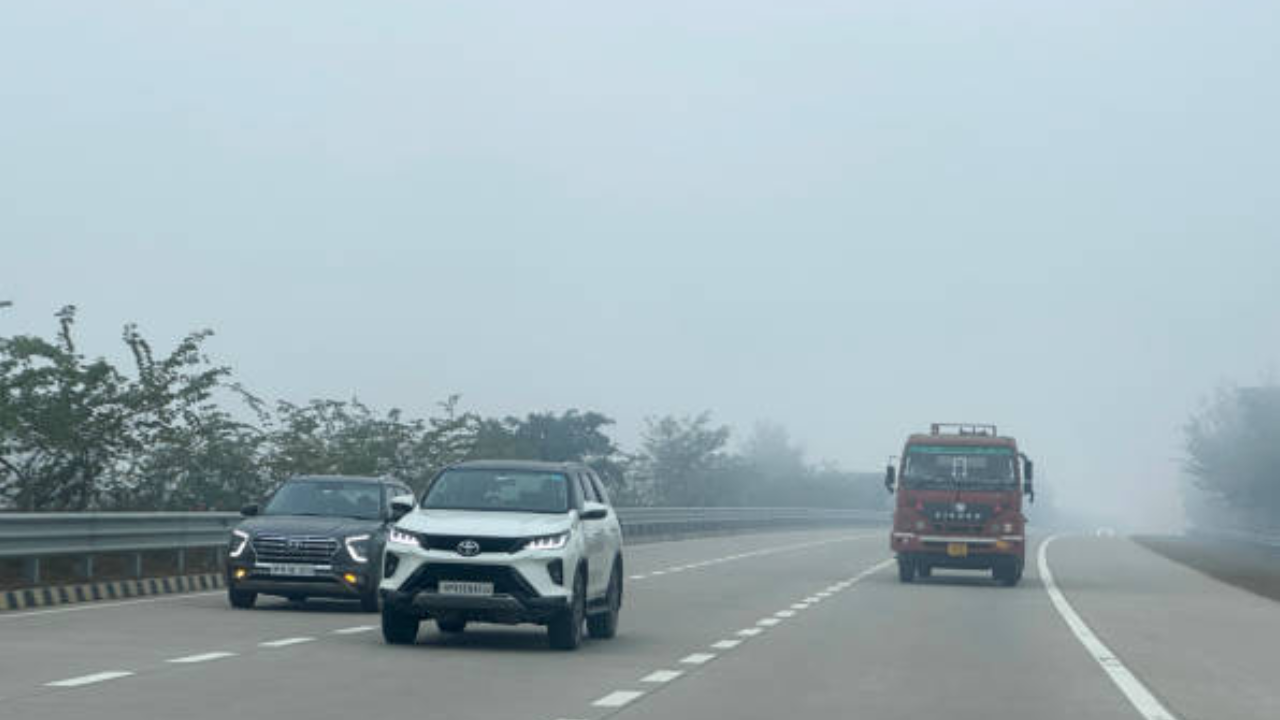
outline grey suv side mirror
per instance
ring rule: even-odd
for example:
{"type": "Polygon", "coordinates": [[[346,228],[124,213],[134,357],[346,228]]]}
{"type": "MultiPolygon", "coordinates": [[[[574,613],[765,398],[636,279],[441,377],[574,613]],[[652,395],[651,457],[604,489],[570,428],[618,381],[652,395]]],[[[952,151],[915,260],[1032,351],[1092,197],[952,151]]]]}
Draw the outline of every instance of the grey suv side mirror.
{"type": "Polygon", "coordinates": [[[245,517],[252,517],[259,514],[259,506],[256,504],[247,504],[240,509],[240,514],[245,517]]]}

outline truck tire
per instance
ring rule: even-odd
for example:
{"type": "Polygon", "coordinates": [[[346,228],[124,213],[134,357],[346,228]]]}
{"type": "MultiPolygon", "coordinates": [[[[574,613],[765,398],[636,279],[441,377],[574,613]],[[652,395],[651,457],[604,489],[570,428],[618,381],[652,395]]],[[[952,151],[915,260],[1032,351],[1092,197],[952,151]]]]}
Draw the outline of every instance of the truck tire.
{"type": "Polygon", "coordinates": [[[992,571],[993,579],[1005,587],[1012,587],[1017,585],[1021,579],[1023,570],[1022,563],[1016,560],[1010,560],[994,567],[992,571]]]}
{"type": "Polygon", "coordinates": [[[922,563],[917,565],[917,574],[919,578],[930,578],[932,573],[932,566],[922,563]]]}
{"type": "Polygon", "coordinates": [[[385,642],[392,645],[407,644],[413,644],[416,640],[421,620],[417,616],[397,611],[388,605],[384,605],[382,609],[381,624],[382,632],[385,642]]]}
{"type": "Polygon", "coordinates": [[[611,576],[606,598],[607,610],[587,616],[587,626],[590,637],[597,639],[610,639],[616,636],[620,612],[622,592],[622,583],[620,569],[616,561],[611,576]]]}
{"type": "Polygon", "coordinates": [[[253,607],[256,601],[257,593],[248,591],[241,591],[233,589],[228,589],[228,599],[231,606],[238,609],[248,609],[253,607]]]}
{"type": "Polygon", "coordinates": [[[585,605],[586,585],[583,570],[579,569],[575,575],[573,596],[570,601],[570,607],[562,611],[548,624],[548,638],[549,644],[553,649],[568,650],[577,649],[581,643],[583,626],[585,615],[585,605]]]}
{"type": "Polygon", "coordinates": [[[898,573],[900,582],[905,583],[911,583],[915,579],[916,565],[914,561],[909,556],[900,555],[898,558],[898,573]]]}

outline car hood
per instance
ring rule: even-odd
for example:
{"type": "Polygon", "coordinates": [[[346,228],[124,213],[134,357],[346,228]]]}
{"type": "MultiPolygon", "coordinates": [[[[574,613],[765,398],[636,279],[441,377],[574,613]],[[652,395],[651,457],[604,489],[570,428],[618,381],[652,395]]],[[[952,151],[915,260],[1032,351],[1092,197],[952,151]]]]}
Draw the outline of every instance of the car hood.
{"type": "Polygon", "coordinates": [[[560,533],[569,530],[573,523],[571,514],[560,514],[420,509],[402,518],[396,526],[412,532],[444,535],[486,537],[530,537],[560,533]]]}
{"type": "Polygon", "coordinates": [[[327,536],[336,537],[373,532],[383,524],[380,520],[371,520],[343,517],[329,517],[277,515],[248,518],[238,526],[240,530],[255,535],[267,534],[327,536]]]}

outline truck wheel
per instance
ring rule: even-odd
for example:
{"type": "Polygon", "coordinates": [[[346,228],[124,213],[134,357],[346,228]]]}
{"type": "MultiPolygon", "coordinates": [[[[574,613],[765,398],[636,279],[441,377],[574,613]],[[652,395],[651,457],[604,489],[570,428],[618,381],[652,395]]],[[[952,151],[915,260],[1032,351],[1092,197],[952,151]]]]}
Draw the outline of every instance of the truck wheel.
{"type": "Polygon", "coordinates": [[[932,567],[928,565],[922,563],[917,566],[917,573],[920,578],[927,578],[931,577],[932,571],[932,567]]]}
{"type": "Polygon", "coordinates": [[[582,638],[582,630],[585,614],[585,604],[586,586],[584,573],[580,569],[575,575],[573,595],[570,602],[570,607],[562,611],[548,624],[548,637],[549,643],[552,648],[564,650],[574,650],[580,646],[582,638]]]}
{"type": "Polygon", "coordinates": [[[590,637],[600,639],[610,639],[616,636],[621,603],[622,589],[622,582],[618,565],[616,562],[611,577],[606,599],[607,611],[588,616],[587,621],[587,626],[590,637]]]}
{"type": "Polygon", "coordinates": [[[1022,576],[1022,564],[1015,560],[1010,560],[994,567],[992,571],[993,579],[1005,587],[1012,587],[1018,584],[1022,576]]]}
{"type": "Polygon", "coordinates": [[[252,608],[256,601],[257,593],[248,591],[240,591],[233,589],[228,589],[228,599],[230,604],[233,608],[242,609],[252,608]]]}
{"type": "Polygon", "coordinates": [[[402,644],[413,644],[416,640],[419,628],[420,619],[416,616],[397,611],[388,605],[384,605],[382,612],[382,633],[386,643],[395,645],[402,644]]]}
{"type": "Polygon", "coordinates": [[[906,556],[898,556],[898,571],[900,582],[905,583],[912,583],[915,577],[916,566],[914,561],[910,558],[906,556]]]}

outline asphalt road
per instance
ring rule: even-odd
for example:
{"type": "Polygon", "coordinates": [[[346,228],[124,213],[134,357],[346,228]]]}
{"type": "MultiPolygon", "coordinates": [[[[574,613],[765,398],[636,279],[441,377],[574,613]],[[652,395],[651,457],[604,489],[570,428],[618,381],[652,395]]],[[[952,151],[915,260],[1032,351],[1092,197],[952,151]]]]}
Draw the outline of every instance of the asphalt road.
{"type": "Polygon", "coordinates": [[[1280,717],[1276,648],[1280,648],[1280,604],[1207,578],[1123,538],[1057,538],[1044,555],[1067,611],[1052,600],[1032,555],[1022,586],[999,588],[977,574],[939,573],[930,581],[901,586],[887,561],[886,531],[850,529],[713,538],[629,547],[627,597],[620,634],[616,640],[588,642],[578,653],[551,652],[540,629],[477,625],[458,637],[444,637],[426,622],[415,647],[388,647],[381,642],[377,616],[334,602],[298,607],[268,599],[253,611],[230,611],[222,594],[172,597],[0,615],[0,718],[335,718],[404,717],[490,720],[580,718],[947,718],[951,720],[1160,717],[1257,720],[1280,717]],[[1141,690],[1154,703],[1134,704],[1141,690]]]}

